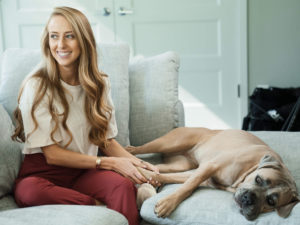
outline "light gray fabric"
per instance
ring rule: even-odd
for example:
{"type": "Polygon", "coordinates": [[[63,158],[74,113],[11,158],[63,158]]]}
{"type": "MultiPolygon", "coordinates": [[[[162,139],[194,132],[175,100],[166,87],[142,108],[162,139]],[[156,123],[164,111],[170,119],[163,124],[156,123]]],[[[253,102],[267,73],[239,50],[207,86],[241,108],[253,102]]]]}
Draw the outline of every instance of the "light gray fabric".
{"type": "Polygon", "coordinates": [[[14,199],[13,195],[9,194],[10,195],[6,195],[0,198],[0,212],[6,210],[18,208],[18,207],[14,199]]]}
{"type": "Polygon", "coordinates": [[[299,225],[300,217],[300,204],[296,205],[291,214],[288,218],[282,218],[278,216],[276,212],[265,213],[260,215],[255,221],[248,221],[240,214],[238,208],[234,202],[232,193],[224,191],[205,188],[198,188],[189,198],[182,202],[170,216],[166,218],[158,218],[154,213],[154,207],[158,200],[167,195],[174,192],[180,185],[175,184],[165,186],[162,192],[151,198],[145,201],[142,207],[141,212],[142,217],[147,221],[154,224],[185,225],[264,225],[268,224],[273,225],[299,225]]]}
{"type": "MultiPolygon", "coordinates": [[[[113,101],[116,109],[116,117],[118,129],[118,134],[117,139],[120,144],[124,146],[129,144],[129,92],[128,88],[129,84],[128,75],[129,47],[125,44],[114,44],[104,43],[99,46],[99,59],[98,61],[100,69],[107,73],[111,82],[111,88],[113,101]]],[[[0,90],[0,102],[8,112],[12,119],[12,114],[17,105],[17,99],[19,88],[23,80],[38,64],[41,60],[41,55],[39,50],[25,49],[9,49],[4,52],[2,64],[0,90]]]]}
{"type": "Polygon", "coordinates": [[[177,54],[173,52],[168,52],[152,57],[134,59],[130,61],[129,69],[130,93],[130,141],[133,146],[141,145],[163,135],[179,125],[179,121],[178,110],[176,106],[178,102],[178,80],[179,58],[177,54]]]}
{"type": "Polygon", "coordinates": [[[266,143],[275,151],[280,155],[283,161],[288,168],[295,180],[297,187],[299,193],[300,191],[300,165],[299,161],[300,151],[300,132],[287,132],[265,131],[257,131],[255,132],[250,132],[252,133],[260,138],[266,143]]]}
{"type": "Polygon", "coordinates": [[[39,50],[27,49],[8,49],[3,53],[2,68],[1,72],[0,95],[0,102],[8,112],[11,118],[14,110],[17,105],[17,99],[20,85],[27,74],[31,72],[40,61],[41,57],[39,50]]]}
{"type": "Polygon", "coordinates": [[[129,52],[129,48],[128,44],[122,43],[107,43],[99,45],[99,49],[98,60],[99,68],[108,75],[111,83],[111,89],[112,97],[114,104],[116,108],[116,117],[118,129],[118,135],[116,139],[121,145],[125,146],[129,145],[129,106],[130,102],[129,97],[129,81],[128,74],[129,52]]]}
{"type": "Polygon", "coordinates": [[[65,225],[125,225],[129,225],[125,217],[119,213],[115,211],[108,209],[104,207],[86,206],[70,205],[47,205],[43,206],[33,207],[11,210],[0,212],[0,224],[11,225],[33,225],[31,224],[48,225],[58,224],[65,225]]]}
{"type": "Polygon", "coordinates": [[[12,192],[12,187],[15,179],[16,179],[22,159],[21,152],[21,145],[17,143],[12,141],[10,137],[12,135],[14,128],[11,120],[9,116],[1,104],[0,105],[0,198],[8,193],[12,192]]]}
{"type": "MultiPolygon", "coordinates": [[[[211,189],[202,187],[197,189],[190,197],[183,201],[173,213],[169,217],[164,219],[156,217],[154,213],[154,207],[158,200],[174,192],[181,184],[171,184],[164,187],[160,193],[153,197],[145,201],[142,207],[141,212],[142,217],[147,221],[154,224],[170,224],[190,225],[194,224],[201,225],[223,225],[227,224],[234,225],[264,225],[268,224],[273,225],[299,225],[300,217],[300,204],[296,205],[289,217],[285,219],[278,216],[276,212],[273,212],[262,214],[254,221],[247,221],[239,212],[239,210],[233,199],[233,194],[225,191],[211,189]]],[[[299,162],[300,148],[300,132],[278,132],[264,131],[262,132],[251,132],[255,135],[259,137],[264,141],[272,148],[279,153],[295,179],[299,192],[300,182],[300,166],[299,162]]]]}
{"type": "Polygon", "coordinates": [[[184,108],[183,103],[179,100],[176,105],[176,106],[178,113],[178,127],[184,127],[185,125],[185,119],[184,108]]]}

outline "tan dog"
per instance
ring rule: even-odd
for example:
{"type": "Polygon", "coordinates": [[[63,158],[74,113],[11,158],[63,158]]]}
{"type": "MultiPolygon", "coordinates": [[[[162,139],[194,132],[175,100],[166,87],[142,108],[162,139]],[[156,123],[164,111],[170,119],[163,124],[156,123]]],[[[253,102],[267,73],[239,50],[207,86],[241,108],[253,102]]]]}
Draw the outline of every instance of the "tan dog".
{"type": "MultiPolygon", "coordinates": [[[[211,130],[203,128],[178,128],[173,130],[164,136],[157,139],[142,146],[136,147],[131,146],[127,147],[128,151],[134,154],[155,153],[163,153],[164,159],[164,164],[157,165],[160,171],[159,175],[147,170],[141,169],[141,171],[146,177],[154,179],[161,183],[184,183],[177,191],[157,202],[155,208],[155,212],[158,217],[165,217],[171,214],[178,205],[185,199],[190,196],[195,189],[199,186],[208,186],[232,192],[234,192],[234,198],[240,208],[241,213],[249,220],[253,220],[257,218],[260,213],[269,211],[276,210],[280,216],[287,217],[295,204],[299,202],[296,185],[290,173],[282,161],[279,155],[261,140],[255,136],[247,132],[239,130],[211,130]],[[196,169],[188,173],[182,171],[186,171],[196,169]]],[[[149,189],[149,184],[144,186],[142,185],[138,193],[138,199],[144,199],[152,195],[154,189],[149,189]]]]}

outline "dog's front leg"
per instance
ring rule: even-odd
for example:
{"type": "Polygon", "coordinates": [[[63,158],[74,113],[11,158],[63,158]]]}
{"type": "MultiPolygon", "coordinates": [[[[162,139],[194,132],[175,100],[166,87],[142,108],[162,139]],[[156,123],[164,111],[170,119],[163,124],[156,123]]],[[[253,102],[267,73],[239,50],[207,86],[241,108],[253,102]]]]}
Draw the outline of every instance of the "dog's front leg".
{"type": "Polygon", "coordinates": [[[214,173],[218,170],[219,166],[214,163],[210,162],[201,165],[186,181],[178,190],[171,194],[158,201],[158,202],[155,207],[155,213],[156,213],[158,217],[166,217],[171,214],[182,201],[191,195],[194,190],[203,182],[209,178],[214,175],[214,173]]]}

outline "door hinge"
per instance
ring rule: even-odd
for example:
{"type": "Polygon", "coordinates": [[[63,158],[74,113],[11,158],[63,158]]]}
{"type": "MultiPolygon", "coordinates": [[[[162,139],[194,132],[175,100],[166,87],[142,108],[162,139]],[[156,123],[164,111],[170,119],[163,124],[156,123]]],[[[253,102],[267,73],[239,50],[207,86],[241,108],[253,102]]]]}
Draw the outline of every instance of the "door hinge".
{"type": "Polygon", "coordinates": [[[237,87],[237,95],[239,99],[240,97],[240,93],[241,95],[240,88],[240,84],[238,84],[237,87]]]}

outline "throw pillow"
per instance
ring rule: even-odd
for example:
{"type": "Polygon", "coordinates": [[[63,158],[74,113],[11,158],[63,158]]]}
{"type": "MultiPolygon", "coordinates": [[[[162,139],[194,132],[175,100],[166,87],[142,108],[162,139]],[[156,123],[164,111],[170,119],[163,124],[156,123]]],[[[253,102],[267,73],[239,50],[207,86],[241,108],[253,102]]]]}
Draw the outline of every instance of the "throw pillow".
{"type": "Polygon", "coordinates": [[[118,130],[118,134],[116,139],[121,145],[126,146],[130,144],[129,141],[129,83],[128,73],[129,53],[129,46],[124,43],[107,43],[98,45],[99,50],[98,57],[98,63],[100,70],[101,70],[108,75],[111,83],[111,91],[113,102],[115,106],[115,110],[118,130]]]}
{"type": "Polygon", "coordinates": [[[141,145],[163,135],[172,129],[180,125],[178,110],[178,106],[179,102],[178,97],[178,82],[179,56],[173,52],[167,52],[159,55],[147,58],[138,57],[130,61],[129,69],[130,93],[130,144],[136,146],[141,145]]]}
{"type": "Polygon", "coordinates": [[[0,198],[9,193],[12,192],[14,182],[18,174],[20,166],[22,159],[21,148],[21,144],[12,141],[10,137],[13,133],[14,129],[12,122],[8,114],[5,110],[1,104],[0,105],[0,162],[0,198]]]}

